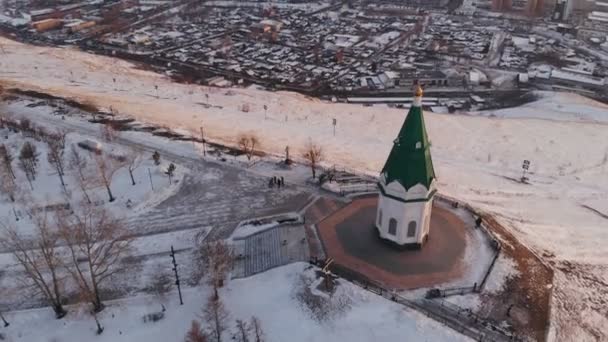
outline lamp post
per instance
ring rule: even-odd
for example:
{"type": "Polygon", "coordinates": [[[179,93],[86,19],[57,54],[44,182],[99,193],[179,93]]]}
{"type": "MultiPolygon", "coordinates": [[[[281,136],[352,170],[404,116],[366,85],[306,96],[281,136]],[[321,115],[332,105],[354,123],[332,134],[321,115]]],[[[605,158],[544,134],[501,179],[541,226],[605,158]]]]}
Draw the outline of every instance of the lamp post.
{"type": "Polygon", "coordinates": [[[172,258],[173,268],[173,272],[174,270],[176,280],[175,283],[178,289],[178,292],[180,301],[180,305],[183,305],[183,301],[182,296],[180,282],[177,267],[178,266],[176,262],[175,256],[175,252],[173,246],[171,246],[171,251],[170,255],[172,258]]]}

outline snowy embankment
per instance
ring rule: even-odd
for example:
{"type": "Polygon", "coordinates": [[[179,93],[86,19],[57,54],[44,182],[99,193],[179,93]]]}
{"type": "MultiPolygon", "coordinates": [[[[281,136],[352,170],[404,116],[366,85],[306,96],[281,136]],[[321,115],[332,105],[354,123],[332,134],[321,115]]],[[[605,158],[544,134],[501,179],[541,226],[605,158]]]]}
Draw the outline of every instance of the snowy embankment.
{"type": "MultiPolygon", "coordinates": [[[[556,265],[569,262],[578,271],[556,276],[556,300],[553,310],[560,341],[591,337],[608,324],[608,319],[590,319],[605,310],[592,298],[598,294],[608,295],[608,290],[601,286],[601,281],[591,282],[586,280],[607,278],[608,251],[605,247],[608,238],[607,219],[580,205],[589,201],[608,202],[608,126],[604,117],[606,106],[569,94],[557,94],[528,105],[495,113],[497,117],[426,114],[427,126],[432,144],[432,152],[441,192],[468,202],[479,209],[493,213],[523,241],[556,265]],[[530,185],[518,183],[523,159],[531,160],[530,185]]],[[[364,107],[355,105],[326,103],[294,93],[269,92],[253,89],[217,89],[173,83],[163,76],[135,69],[129,63],[67,49],[39,48],[1,40],[6,52],[0,61],[0,77],[5,86],[42,91],[87,102],[150,122],[198,134],[203,125],[206,137],[219,142],[234,145],[236,136],[242,132],[255,132],[261,139],[261,150],[283,155],[286,146],[290,146],[292,157],[298,159],[304,145],[312,140],[323,146],[326,165],[350,168],[375,175],[382,166],[405,116],[405,111],[384,106],[364,107]],[[337,120],[336,135],[333,135],[332,118],[337,120]],[[245,103],[250,111],[241,111],[245,103]]]]}
{"type": "MultiPolygon", "coordinates": [[[[341,282],[330,301],[323,297],[322,303],[315,301],[315,289],[309,288],[314,282],[314,271],[306,270],[307,264],[296,263],[245,279],[232,281],[219,293],[230,316],[222,323],[227,324],[226,341],[235,331],[234,324],[236,319],[249,320],[253,315],[260,319],[266,342],[294,341],[396,341],[405,339],[419,341],[470,341],[464,337],[395,303],[370,293],[347,282],[341,282]],[[316,308],[313,303],[322,304],[316,308]]],[[[105,329],[102,335],[95,336],[95,324],[84,308],[79,311],[71,307],[70,314],[62,320],[55,320],[48,308],[9,313],[5,316],[11,323],[10,329],[6,329],[8,341],[50,341],[77,342],[93,340],[101,342],[108,341],[181,341],[190,326],[190,319],[199,319],[211,289],[198,287],[184,290],[184,305],[180,307],[176,293],[170,293],[167,300],[165,318],[155,323],[143,323],[143,315],[161,311],[157,297],[137,297],[108,303],[108,307],[98,316],[105,329]]]]}

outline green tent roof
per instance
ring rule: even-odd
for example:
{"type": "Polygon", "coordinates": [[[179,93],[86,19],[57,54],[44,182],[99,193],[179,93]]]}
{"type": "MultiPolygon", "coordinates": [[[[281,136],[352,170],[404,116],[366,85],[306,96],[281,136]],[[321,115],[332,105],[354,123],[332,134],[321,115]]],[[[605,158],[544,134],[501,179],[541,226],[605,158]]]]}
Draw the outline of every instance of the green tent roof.
{"type": "Polygon", "coordinates": [[[412,106],[409,111],[405,120],[382,171],[385,176],[387,185],[394,180],[399,181],[402,185],[407,190],[419,183],[423,184],[428,190],[435,175],[430,152],[430,147],[424,121],[422,109],[418,106],[412,106]]]}

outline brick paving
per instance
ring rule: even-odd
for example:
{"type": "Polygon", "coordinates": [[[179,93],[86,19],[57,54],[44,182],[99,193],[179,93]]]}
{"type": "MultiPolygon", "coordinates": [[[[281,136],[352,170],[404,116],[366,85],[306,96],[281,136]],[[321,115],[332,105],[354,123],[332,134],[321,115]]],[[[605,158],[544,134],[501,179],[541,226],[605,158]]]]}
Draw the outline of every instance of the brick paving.
{"type": "Polygon", "coordinates": [[[188,164],[192,171],[184,178],[183,183],[177,193],[150,210],[141,215],[134,215],[128,218],[126,223],[130,231],[137,235],[156,234],[171,231],[208,227],[213,227],[212,231],[208,238],[213,240],[228,238],[239,222],[248,218],[265,216],[292,211],[296,211],[306,203],[310,194],[292,185],[288,184],[282,189],[268,187],[266,178],[248,172],[243,170],[219,164],[204,162],[188,164]]]}
{"type": "Polygon", "coordinates": [[[369,197],[356,200],[332,214],[317,225],[319,236],[322,241],[327,257],[331,257],[338,266],[358,275],[395,289],[410,289],[435,286],[456,279],[463,274],[466,239],[465,225],[460,218],[446,209],[436,205],[433,209],[429,239],[421,250],[399,250],[379,239],[374,227],[377,197],[369,197]]]}
{"type": "Polygon", "coordinates": [[[311,258],[320,259],[324,259],[325,257],[324,251],[314,226],[315,225],[339,209],[345,206],[346,203],[341,202],[325,197],[319,197],[312,205],[308,207],[304,214],[306,225],[306,235],[309,247],[309,251],[311,258]]]}

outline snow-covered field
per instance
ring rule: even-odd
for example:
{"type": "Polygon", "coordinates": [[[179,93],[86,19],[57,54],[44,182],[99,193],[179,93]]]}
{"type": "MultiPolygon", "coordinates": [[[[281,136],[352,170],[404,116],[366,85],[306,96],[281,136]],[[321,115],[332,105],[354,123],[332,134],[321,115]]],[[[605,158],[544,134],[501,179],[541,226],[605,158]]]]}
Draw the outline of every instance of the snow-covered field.
{"type": "MultiPolygon", "coordinates": [[[[607,340],[605,307],[608,290],[605,285],[608,278],[607,219],[597,212],[605,214],[608,197],[608,110],[604,105],[569,94],[554,94],[522,107],[493,112],[455,115],[426,114],[427,127],[432,141],[432,151],[441,192],[468,202],[479,209],[496,214],[501,222],[557,268],[553,310],[554,340],[607,340]],[[521,166],[524,159],[531,160],[530,185],[516,181],[521,175],[521,166]],[[596,211],[585,208],[582,204],[593,207],[596,211]]],[[[324,146],[326,165],[335,165],[374,174],[381,168],[405,115],[405,111],[381,106],[368,107],[327,103],[294,93],[269,92],[253,89],[218,89],[176,84],[159,75],[131,68],[129,63],[67,49],[39,48],[1,40],[6,52],[0,60],[0,79],[4,86],[43,91],[84,101],[150,122],[197,133],[202,124],[207,138],[233,145],[238,133],[253,131],[261,138],[261,149],[280,155],[288,144],[297,159],[303,145],[312,140],[324,146]],[[334,117],[337,121],[336,137],[331,131],[334,117]],[[249,112],[240,111],[243,104],[249,104],[249,112]],[[210,109],[206,104],[205,94],[209,94],[210,109]],[[268,105],[267,120],[263,108],[268,105]],[[153,85],[158,85],[158,98],[153,85]]]]}
{"type": "MultiPolygon", "coordinates": [[[[232,281],[219,293],[230,316],[226,321],[228,328],[225,338],[235,333],[235,319],[249,320],[253,315],[260,319],[266,342],[295,341],[400,341],[404,340],[421,341],[469,341],[468,339],[417,313],[405,309],[400,305],[373,294],[346,282],[341,282],[331,299],[323,298],[323,319],[319,319],[302,298],[308,284],[314,282],[314,273],[305,263],[296,263],[245,279],[232,281]]],[[[134,341],[182,341],[192,319],[200,319],[203,308],[211,292],[209,288],[197,287],[184,291],[184,305],[180,306],[175,292],[169,294],[165,318],[155,323],[143,323],[143,315],[161,311],[156,297],[138,297],[108,303],[108,307],[98,317],[105,330],[102,335],[95,336],[96,325],[85,309],[70,308],[71,312],[65,319],[55,320],[50,309],[41,309],[10,313],[5,316],[12,325],[2,330],[9,342],[55,341],[68,342],[95,341],[103,342],[134,341]]]]}

